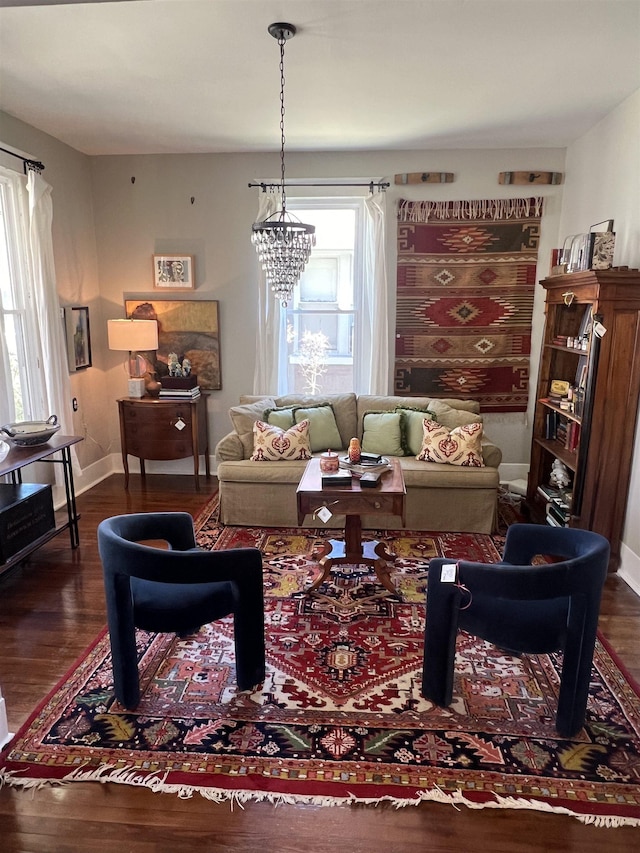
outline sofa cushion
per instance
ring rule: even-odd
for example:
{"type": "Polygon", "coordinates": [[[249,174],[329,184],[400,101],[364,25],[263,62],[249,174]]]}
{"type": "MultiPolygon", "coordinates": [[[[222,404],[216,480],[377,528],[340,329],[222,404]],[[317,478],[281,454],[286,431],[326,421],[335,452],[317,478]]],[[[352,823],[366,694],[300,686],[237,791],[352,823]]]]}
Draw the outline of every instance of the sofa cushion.
{"type": "Polygon", "coordinates": [[[403,446],[406,455],[417,456],[422,448],[423,434],[423,422],[425,418],[435,420],[434,415],[431,411],[417,408],[397,407],[395,411],[401,413],[401,418],[403,446]]]}
{"type": "Polygon", "coordinates": [[[450,431],[439,423],[424,419],[423,424],[424,431],[422,448],[417,457],[418,461],[423,461],[448,464],[467,467],[484,467],[481,444],[483,431],[482,424],[478,423],[470,424],[457,427],[450,431]]]}
{"type": "Polygon", "coordinates": [[[479,413],[480,409],[478,401],[459,401],[449,398],[411,397],[397,396],[359,395],[357,399],[357,422],[360,436],[362,432],[363,417],[369,411],[393,411],[400,408],[429,410],[434,413],[434,418],[451,429],[467,423],[482,422],[482,417],[479,413]]]}
{"type": "Polygon", "coordinates": [[[334,413],[341,440],[341,448],[347,448],[351,438],[357,435],[356,394],[352,393],[315,395],[291,394],[276,398],[276,406],[281,407],[291,406],[300,407],[311,407],[319,405],[331,405],[334,413]]]}
{"type": "Polygon", "coordinates": [[[293,407],[267,409],[264,411],[263,420],[264,420],[271,425],[277,426],[285,430],[294,425],[293,407]]]}
{"type": "Polygon", "coordinates": [[[311,449],[313,452],[324,451],[331,449],[337,450],[342,448],[342,440],[337,425],[332,405],[317,405],[319,406],[293,408],[293,414],[296,424],[304,420],[309,420],[309,433],[311,449]]]}
{"type": "Polygon", "coordinates": [[[312,458],[309,443],[309,420],[303,420],[299,423],[286,430],[271,425],[258,419],[253,425],[254,441],[254,449],[250,460],[255,462],[274,461],[289,461],[306,460],[312,458]]]}
{"type": "Polygon", "coordinates": [[[264,412],[268,409],[272,409],[276,407],[276,403],[273,397],[261,397],[256,401],[229,408],[229,415],[235,430],[242,442],[245,458],[249,458],[253,451],[254,442],[253,433],[253,425],[258,420],[264,420],[264,412]]]}
{"type": "Polygon", "coordinates": [[[403,456],[402,415],[398,412],[368,412],[363,419],[363,428],[362,451],[367,453],[380,454],[390,456],[403,456]]]}

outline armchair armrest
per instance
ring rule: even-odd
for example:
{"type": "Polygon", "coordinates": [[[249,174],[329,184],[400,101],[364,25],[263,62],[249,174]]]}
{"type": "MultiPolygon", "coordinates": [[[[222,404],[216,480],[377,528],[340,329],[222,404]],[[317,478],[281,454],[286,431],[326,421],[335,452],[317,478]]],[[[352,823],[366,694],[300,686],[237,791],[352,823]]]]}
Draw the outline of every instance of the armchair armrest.
{"type": "Polygon", "coordinates": [[[237,433],[233,431],[224,436],[218,443],[215,450],[215,457],[218,462],[229,461],[240,461],[244,459],[244,448],[241,440],[237,433]]]}

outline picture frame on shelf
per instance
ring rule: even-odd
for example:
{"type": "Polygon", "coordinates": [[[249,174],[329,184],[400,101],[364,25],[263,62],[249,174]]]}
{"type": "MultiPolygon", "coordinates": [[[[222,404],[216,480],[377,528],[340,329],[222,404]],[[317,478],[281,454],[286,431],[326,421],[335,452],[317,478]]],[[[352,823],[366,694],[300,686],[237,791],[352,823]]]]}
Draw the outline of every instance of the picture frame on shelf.
{"type": "Polygon", "coordinates": [[[89,310],[88,306],[66,306],[64,310],[65,333],[66,337],[68,364],[70,373],[83,370],[92,366],[91,338],[90,333],[89,310]]]}
{"type": "Polygon", "coordinates": [[[183,291],[195,289],[195,257],[191,255],[159,255],[153,254],[153,285],[154,289],[169,291],[183,291]]]}
{"type": "Polygon", "coordinates": [[[180,361],[187,357],[190,362],[192,373],[198,377],[198,383],[202,391],[222,389],[220,349],[219,302],[215,300],[185,300],[151,297],[134,299],[125,297],[125,314],[127,319],[156,319],[158,324],[158,350],[142,353],[149,363],[151,369],[160,381],[169,374],[168,359],[170,353],[175,353],[180,361]]]}

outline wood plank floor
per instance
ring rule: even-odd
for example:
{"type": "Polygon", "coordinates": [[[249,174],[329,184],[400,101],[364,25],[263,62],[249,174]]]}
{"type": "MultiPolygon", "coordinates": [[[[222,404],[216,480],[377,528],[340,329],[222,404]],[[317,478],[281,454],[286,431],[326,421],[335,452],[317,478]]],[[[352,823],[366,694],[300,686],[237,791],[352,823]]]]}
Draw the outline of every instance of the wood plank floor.
{"type": "MultiPolygon", "coordinates": [[[[638,850],[640,830],[631,828],[607,829],[585,826],[568,817],[523,810],[474,810],[433,803],[396,809],[388,805],[324,807],[254,803],[240,807],[214,803],[197,796],[189,800],[122,785],[87,783],[40,790],[34,793],[5,788],[0,791],[0,849],[7,853],[186,853],[209,851],[236,851],[244,853],[291,853],[295,851],[369,853],[455,852],[475,850],[526,853],[543,850],[582,853],[638,850]]],[[[132,476],[130,492],[124,492],[122,475],[114,475],[79,498],[81,547],[73,553],[64,532],[10,574],[0,578],[0,685],[7,704],[10,728],[13,732],[74,662],[105,623],[101,569],[97,553],[96,528],[102,518],[123,512],[181,508],[195,515],[216,487],[214,479],[196,494],[191,477],[151,475],[143,488],[139,476],[132,476]]],[[[614,575],[607,581],[600,627],[635,678],[640,680],[640,599],[614,575]]]]}

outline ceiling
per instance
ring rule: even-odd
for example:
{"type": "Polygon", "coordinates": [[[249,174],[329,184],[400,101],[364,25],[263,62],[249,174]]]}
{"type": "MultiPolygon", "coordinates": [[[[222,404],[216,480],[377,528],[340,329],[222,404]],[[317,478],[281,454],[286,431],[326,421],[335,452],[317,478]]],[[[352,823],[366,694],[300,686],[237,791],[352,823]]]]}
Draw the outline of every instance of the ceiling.
{"type": "Polygon", "coordinates": [[[640,86],[640,0],[129,0],[79,3],[60,0],[0,0],[0,109],[88,154],[118,154],[273,151],[279,149],[279,48],[266,29],[274,21],[292,22],[299,32],[285,47],[286,151],[332,151],[397,149],[563,147],[582,135],[640,86]]]}

